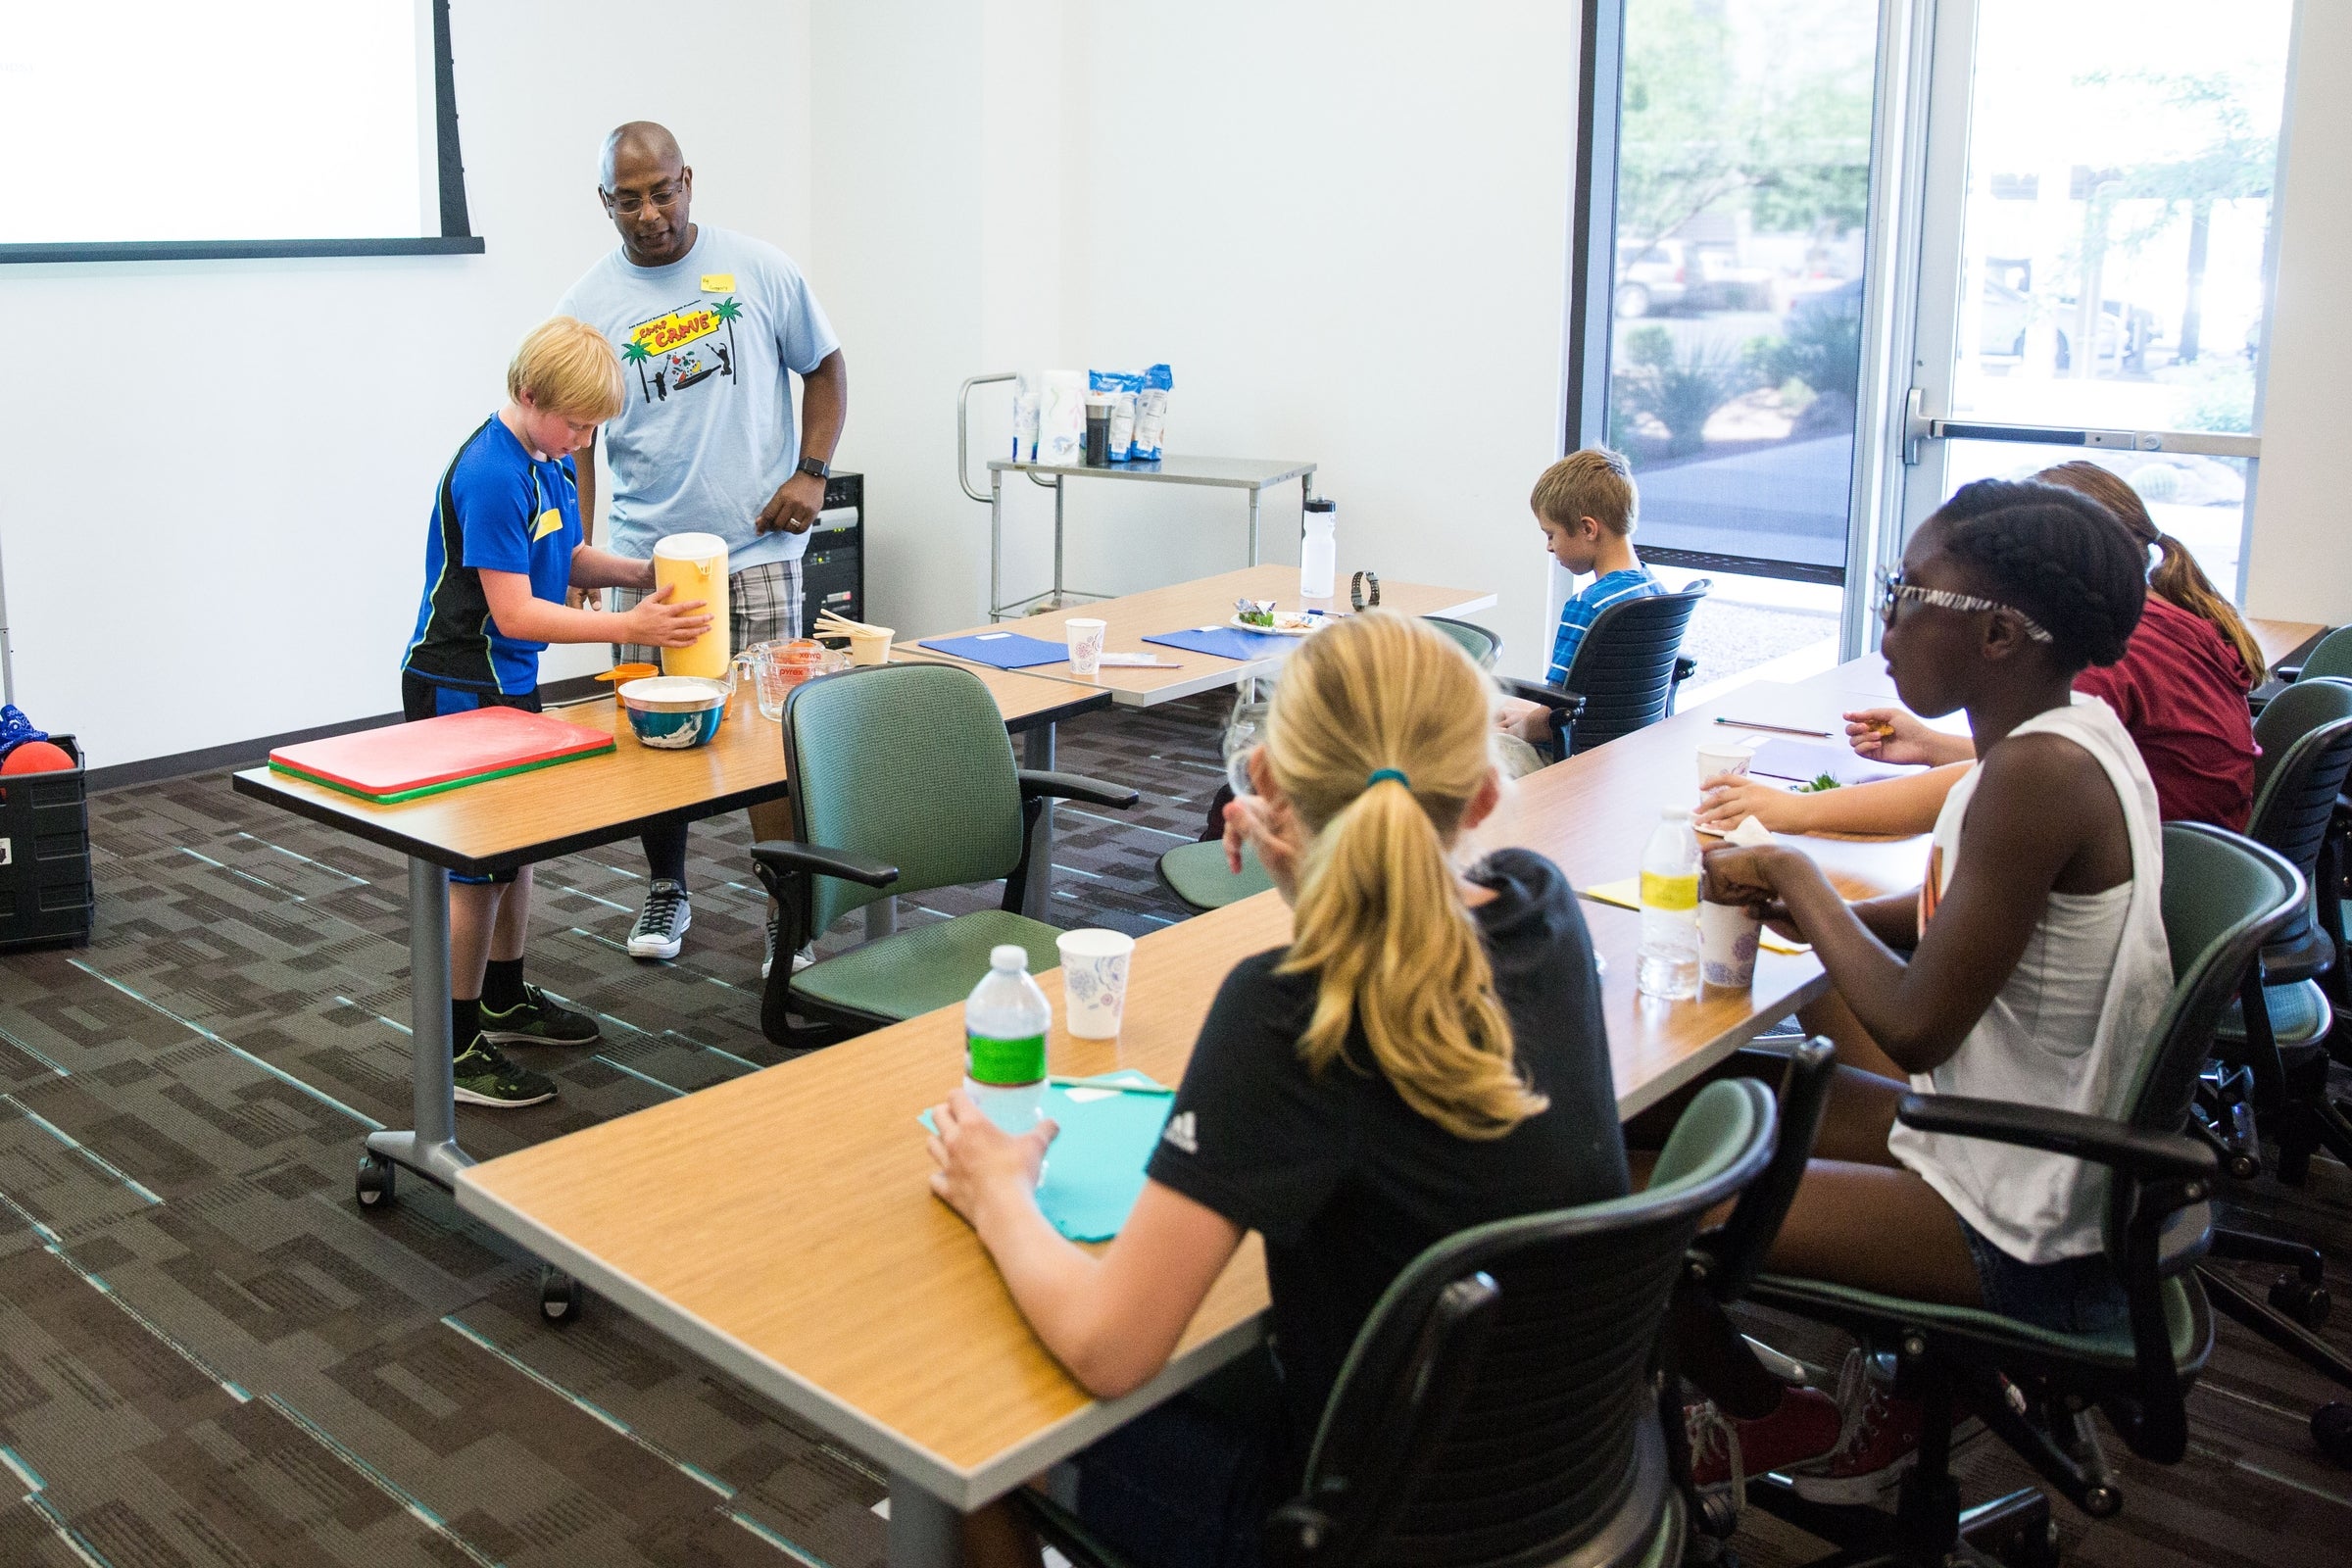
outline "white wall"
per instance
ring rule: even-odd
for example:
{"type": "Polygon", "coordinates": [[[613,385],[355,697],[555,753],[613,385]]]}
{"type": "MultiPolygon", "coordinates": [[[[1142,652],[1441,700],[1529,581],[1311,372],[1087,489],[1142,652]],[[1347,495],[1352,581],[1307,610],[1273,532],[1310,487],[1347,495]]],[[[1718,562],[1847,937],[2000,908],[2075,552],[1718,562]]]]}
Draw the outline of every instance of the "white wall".
{"type": "MultiPolygon", "coordinates": [[[[906,632],[947,628],[985,614],[987,514],[954,484],[954,390],[966,374],[1024,367],[1173,365],[1172,450],[1318,462],[1317,489],[1341,503],[1341,568],[1503,591],[1488,621],[1505,633],[1515,668],[1541,665],[1546,568],[1524,496],[1558,449],[1577,40],[1574,8],[1515,1],[1453,14],[1406,3],[1209,4],[1145,9],[994,0],[907,7],[815,0],[815,283],[842,331],[856,385],[842,462],[869,473],[875,614],[906,632]]],[[[1240,564],[1246,513],[1239,494],[1076,481],[1069,488],[1071,584],[1117,592],[1240,564]]],[[[1018,479],[1006,591],[1047,582],[1051,498],[1018,479]]],[[[1297,487],[1266,497],[1266,559],[1296,561],[1297,487]]],[[[1007,399],[1002,386],[977,393],[974,467],[999,448],[1007,399]]]]}
{"type": "MultiPolygon", "coordinates": [[[[511,348],[615,236],[593,197],[601,136],[626,118],[661,119],[677,132],[697,174],[697,216],[808,251],[808,14],[805,3],[707,6],[656,25],[648,7],[611,0],[453,0],[453,45],[472,225],[488,246],[483,257],[0,267],[0,318],[26,351],[0,386],[0,530],[19,703],[44,727],[74,730],[101,766],[396,710],[398,657],[415,618],[431,487],[458,442],[499,403],[511,348]]],[[[247,166],[219,172],[219,200],[271,174],[266,147],[247,166]]],[[[597,649],[550,652],[549,678],[603,666],[597,649]]]]}
{"type": "Polygon", "coordinates": [[[2343,433],[2347,370],[2352,368],[2352,205],[2345,201],[2345,159],[2352,150],[2352,8],[2334,0],[2305,0],[2298,8],[2284,174],[2277,201],[2278,275],[2267,349],[2260,465],[2248,560],[2246,605],[2253,615],[2342,624],[2352,620],[2352,527],[2347,527],[2348,475],[2343,433]]]}

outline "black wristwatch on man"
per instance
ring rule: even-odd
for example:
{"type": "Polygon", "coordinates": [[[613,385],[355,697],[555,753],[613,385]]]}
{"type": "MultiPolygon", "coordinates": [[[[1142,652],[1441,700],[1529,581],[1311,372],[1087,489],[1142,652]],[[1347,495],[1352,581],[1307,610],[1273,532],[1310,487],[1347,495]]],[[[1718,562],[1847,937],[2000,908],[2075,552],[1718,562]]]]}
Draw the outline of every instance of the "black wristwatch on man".
{"type": "Polygon", "coordinates": [[[812,476],[822,481],[829,477],[829,465],[826,461],[812,457],[804,457],[797,466],[796,472],[812,476]]]}

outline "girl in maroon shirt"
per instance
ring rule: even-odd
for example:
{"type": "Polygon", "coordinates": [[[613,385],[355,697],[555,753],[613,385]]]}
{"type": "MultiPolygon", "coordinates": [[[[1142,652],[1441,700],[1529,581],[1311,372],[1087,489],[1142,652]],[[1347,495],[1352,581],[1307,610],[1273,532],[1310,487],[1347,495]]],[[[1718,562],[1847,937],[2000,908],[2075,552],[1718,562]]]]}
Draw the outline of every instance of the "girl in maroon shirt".
{"type": "MultiPolygon", "coordinates": [[[[2137,494],[2118,474],[2079,460],[2043,470],[2034,479],[2077,491],[2099,503],[2141,546],[2158,551],[2143,613],[2119,662],[2082,669],[2073,688],[2107,702],[2133,738],[2155,786],[2162,819],[2201,821],[2242,832],[2250,815],[2257,754],[2246,695],[2266,675],[2262,655],[2248,628],[2177,539],[2159,531],[2137,494]]],[[[1888,708],[1847,713],[1848,736],[1858,753],[1891,762],[1936,764],[1926,774],[1816,794],[1793,795],[1762,781],[1728,775],[1710,782],[1696,826],[1721,833],[1752,814],[1773,832],[1929,832],[1944,797],[1975,756],[1970,738],[1935,732],[1901,710],[1888,708]]]]}

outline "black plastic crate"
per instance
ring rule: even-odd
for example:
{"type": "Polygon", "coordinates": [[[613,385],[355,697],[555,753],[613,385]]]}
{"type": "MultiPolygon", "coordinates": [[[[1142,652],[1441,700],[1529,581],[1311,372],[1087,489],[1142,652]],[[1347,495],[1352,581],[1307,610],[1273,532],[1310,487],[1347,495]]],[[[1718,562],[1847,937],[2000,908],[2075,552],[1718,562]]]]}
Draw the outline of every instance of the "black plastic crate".
{"type": "Polygon", "coordinates": [[[0,951],[43,943],[86,944],[92,929],[95,904],[89,839],[85,761],[73,736],[57,734],[50,739],[73,756],[76,765],[71,770],[0,775],[0,951]]]}

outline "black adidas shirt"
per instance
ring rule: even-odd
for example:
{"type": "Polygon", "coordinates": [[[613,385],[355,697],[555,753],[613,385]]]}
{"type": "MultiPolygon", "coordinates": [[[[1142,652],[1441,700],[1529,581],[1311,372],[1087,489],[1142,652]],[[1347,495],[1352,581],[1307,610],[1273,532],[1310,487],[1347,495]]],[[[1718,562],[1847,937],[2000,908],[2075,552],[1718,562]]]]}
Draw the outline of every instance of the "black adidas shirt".
{"type": "Polygon", "coordinates": [[[1482,930],[1524,1075],[1550,1106],[1495,1141],[1461,1140],[1411,1109],[1378,1069],[1358,1023],[1342,1057],[1314,1076],[1297,1049],[1313,1011],[1314,976],[1276,974],[1282,949],[1244,959],[1225,980],[1201,1032],[1148,1175],[1265,1239],[1276,1350],[1284,1369],[1289,1415],[1298,1435],[1312,1434],[1348,1350],[1388,1284],[1417,1255],[1440,1239],[1486,1221],[1625,1195],[1629,1182],[1590,937],[1571,888],[1557,866],[1530,851],[1497,852],[1469,875],[1498,896],[1472,912],[1482,930]]]}

